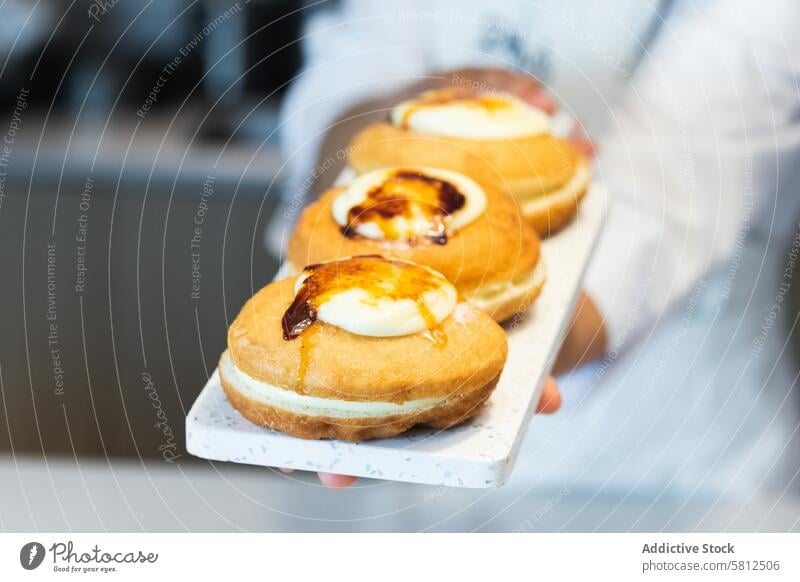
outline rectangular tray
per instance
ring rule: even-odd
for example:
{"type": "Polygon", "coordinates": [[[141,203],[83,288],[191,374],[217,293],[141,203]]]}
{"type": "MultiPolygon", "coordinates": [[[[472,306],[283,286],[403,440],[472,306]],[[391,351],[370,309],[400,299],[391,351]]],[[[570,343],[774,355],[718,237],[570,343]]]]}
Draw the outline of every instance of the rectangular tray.
{"type": "Polygon", "coordinates": [[[186,443],[189,454],[206,459],[255,465],[340,473],[350,475],[426,484],[473,488],[489,488],[501,485],[511,473],[522,438],[533,416],[532,412],[568,324],[584,273],[603,225],[607,209],[607,194],[601,186],[593,185],[585,197],[576,220],[560,233],[543,241],[542,250],[548,278],[542,293],[523,320],[505,326],[510,336],[508,360],[496,389],[480,413],[465,424],[447,430],[415,429],[398,437],[353,443],[331,440],[302,440],[252,424],[239,415],[226,399],[215,371],[193,405],[186,419],[186,443]]]}

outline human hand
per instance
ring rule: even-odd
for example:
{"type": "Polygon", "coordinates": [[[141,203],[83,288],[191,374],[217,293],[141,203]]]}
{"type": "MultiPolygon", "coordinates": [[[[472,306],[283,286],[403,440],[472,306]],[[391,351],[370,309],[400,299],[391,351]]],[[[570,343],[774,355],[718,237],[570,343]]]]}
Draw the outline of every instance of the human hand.
{"type": "MultiPolygon", "coordinates": [[[[545,381],[540,398],[535,410],[536,414],[551,414],[557,411],[561,404],[561,396],[554,378],[549,376],[545,381]]],[[[345,487],[350,485],[356,481],[358,477],[320,472],[319,471],[318,476],[322,484],[327,488],[336,489],[345,487]]],[[[288,469],[282,469],[280,470],[287,473],[293,471],[288,469]]]]}
{"type": "Polygon", "coordinates": [[[556,375],[560,375],[585,363],[601,359],[607,348],[607,336],[604,319],[598,307],[587,293],[581,292],[578,298],[571,322],[557,357],[553,370],[556,375]]]}

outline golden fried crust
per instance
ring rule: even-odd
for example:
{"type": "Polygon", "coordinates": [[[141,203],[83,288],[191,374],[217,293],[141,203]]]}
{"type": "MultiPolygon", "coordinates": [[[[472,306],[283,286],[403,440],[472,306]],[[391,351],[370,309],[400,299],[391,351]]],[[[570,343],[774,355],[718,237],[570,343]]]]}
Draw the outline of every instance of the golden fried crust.
{"type": "Polygon", "coordinates": [[[380,123],[368,127],[356,136],[350,146],[349,164],[359,174],[376,169],[394,166],[422,166],[437,167],[461,172],[484,184],[495,184],[515,195],[531,196],[546,193],[570,181],[583,157],[569,142],[546,133],[527,137],[504,140],[476,140],[419,133],[396,127],[388,123],[380,123]]]}
{"type": "Polygon", "coordinates": [[[584,160],[579,166],[579,170],[570,182],[545,196],[539,196],[526,198],[518,198],[522,212],[540,236],[546,237],[554,234],[566,226],[577,214],[580,203],[588,191],[589,181],[589,174],[588,161],[584,160]]]}
{"type": "Polygon", "coordinates": [[[481,388],[501,373],[507,354],[506,334],[487,314],[467,303],[459,303],[454,312],[437,327],[447,337],[446,346],[438,345],[421,333],[390,338],[360,336],[318,321],[294,340],[283,340],[281,318],[295,296],[293,290],[295,278],[274,282],[265,287],[249,300],[229,329],[228,338],[229,353],[237,368],[257,380],[302,394],[324,398],[355,401],[377,401],[398,403],[425,398],[439,398],[468,393],[481,388]],[[301,351],[305,352],[305,371],[301,375],[301,351]]]}
{"type": "Polygon", "coordinates": [[[355,255],[376,254],[417,262],[440,272],[455,285],[459,292],[466,295],[482,286],[510,282],[531,272],[538,262],[540,255],[540,244],[537,234],[523,218],[518,207],[509,196],[490,187],[484,188],[487,196],[486,212],[454,233],[445,245],[423,242],[412,248],[389,241],[374,240],[361,237],[346,238],[332,216],[331,205],[343,187],[337,187],[326,192],[303,212],[288,243],[288,260],[299,269],[307,265],[355,255]]]}
{"type": "Polygon", "coordinates": [[[546,277],[542,269],[542,273],[535,273],[536,276],[530,284],[517,284],[506,286],[501,295],[495,298],[485,299],[479,302],[471,298],[467,298],[478,305],[496,321],[503,322],[508,319],[527,310],[539,296],[545,283],[546,277]]]}
{"type": "Polygon", "coordinates": [[[355,441],[396,436],[416,425],[425,425],[440,429],[447,428],[461,423],[475,415],[494,389],[499,378],[499,374],[480,387],[465,393],[456,393],[442,403],[422,412],[373,418],[335,418],[297,414],[280,408],[267,405],[244,395],[222,376],[222,386],[229,401],[245,418],[254,423],[283,432],[296,437],[307,439],[317,439],[332,438],[350,441],[355,441]]]}
{"type": "Polygon", "coordinates": [[[580,202],[588,190],[582,189],[577,196],[565,197],[545,197],[536,205],[536,209],[525,213],[526,218],[541,237],[552,236],[567,226],[577,214],[580,202]]]}

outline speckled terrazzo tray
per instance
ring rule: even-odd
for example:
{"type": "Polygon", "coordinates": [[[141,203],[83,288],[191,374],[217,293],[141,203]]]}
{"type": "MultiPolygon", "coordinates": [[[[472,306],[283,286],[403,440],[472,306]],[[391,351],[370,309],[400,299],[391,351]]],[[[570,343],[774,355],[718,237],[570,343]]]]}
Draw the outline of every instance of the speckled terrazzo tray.
{"type": "Polygon", "coordinates": [[[399,481],[470,488],[485,488],[500,486],[511,473],[523,435],[533,416],[532,411],[569,319],[582,277],[605,218],[608,200],[604,189],[595,185],[586,196],[577,219],[562,232],[543,242],[542,249],[547,269],[547,282],[540,297],[524,319],[509,326],[509,357],[497,388],[480,414],[463,425],[443,431],[416,429],[398,437],[357,443],[328,440],[313,441],[299,439],[252,424],[239,415],[226,400],[216,370],[195,402],[186,419],[187,450],[193,455],[211,460],[329,472],[399,481]]]}

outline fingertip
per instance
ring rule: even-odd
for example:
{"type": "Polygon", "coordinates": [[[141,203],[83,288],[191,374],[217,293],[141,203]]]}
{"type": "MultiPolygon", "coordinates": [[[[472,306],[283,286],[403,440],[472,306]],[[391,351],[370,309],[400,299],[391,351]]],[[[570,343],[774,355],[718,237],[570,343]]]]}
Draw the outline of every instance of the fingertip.
{"type": "Polygon", "coordinates": [[[557,101],[540,88],[525,92],[523,99],[531,105],[540,109],[549,115],[553,115],[557,111],[558,107],[557,101]]]}
{"type": "Polygon", "coordinates": [[[590,158],[596,157],[597,153],[596,147],[592,141],[588,138],[584,138],[575,141],[574,144],[584,155],[590,158]]]}
{"type": "Polygon", "coordinates": [[[539,401],[536,408],[536,413],[541,414],[551,414],[557,412],[561,406],[561,395],[554,378],[548,377],[545,381],[539,401]]]}
{"type": "Polygon", "coordinates": [[[320,472],[319,471],[318,476],[321,482],[326,488],[337,489],[346,487],[357,481],[357,477],[320,472]]]}
{"type": "Polygon", "coordinates": [[[596,157],[597,152],[595,144],[588,135],[587,135],[582,127],[576,125],[570,135],[569,140],[581,153],[590,158],[596,157]]]}

